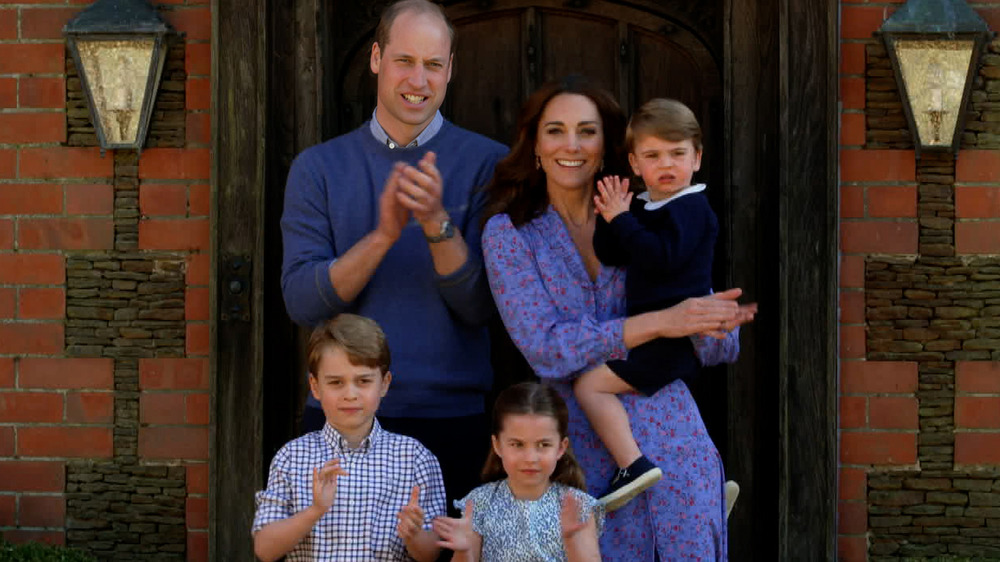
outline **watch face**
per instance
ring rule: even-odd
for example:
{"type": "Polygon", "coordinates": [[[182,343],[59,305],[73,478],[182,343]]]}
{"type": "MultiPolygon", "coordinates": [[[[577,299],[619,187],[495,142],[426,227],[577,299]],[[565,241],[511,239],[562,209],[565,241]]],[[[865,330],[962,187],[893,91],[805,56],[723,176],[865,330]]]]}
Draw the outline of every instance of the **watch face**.
{"type": "Polygon", "coordinates": [[[441,223],[439,232],[437,235],[429,236],[425,236],[428,242],[434,243],[443,241],[454,237],[455,233],[455,228],[450,220],[446,220],[441,223]]]}

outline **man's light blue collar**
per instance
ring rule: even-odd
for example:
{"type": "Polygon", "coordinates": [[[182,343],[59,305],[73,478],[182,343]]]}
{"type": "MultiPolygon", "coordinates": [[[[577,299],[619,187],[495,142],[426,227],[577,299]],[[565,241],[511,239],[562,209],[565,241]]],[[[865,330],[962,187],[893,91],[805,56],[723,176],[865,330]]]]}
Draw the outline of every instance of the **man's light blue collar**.
{"type": "MultiPolygon", "coordinates": [[[[443,124],[443,117],[439,111],[437,111],[431,121],[417,137],[410,143],[403,148],[411,148],[424,145],[432,139],[439,131],[443,124]]],[[[397,142],[390,138],[383,128],[378,122],[376,118],[376,112],[373,110],[372,116],[370,122],[370,130],[376,140],[392,149],[401,148],[397,142]]]]}

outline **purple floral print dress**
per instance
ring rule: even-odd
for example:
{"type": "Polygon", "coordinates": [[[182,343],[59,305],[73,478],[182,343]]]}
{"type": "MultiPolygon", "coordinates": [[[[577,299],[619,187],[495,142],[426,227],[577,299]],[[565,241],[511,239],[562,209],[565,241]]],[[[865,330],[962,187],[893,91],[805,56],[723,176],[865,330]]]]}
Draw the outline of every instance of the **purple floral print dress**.
{"type": "MultiPolygon", "coordinates": [[[[602,266],[596,282],[592,282],[569,234],[556,212],[550,207],[543,215],[516,229],[505,214],[492,217],[484,230],[482,247],[491,288],[506,329],[537,375],[555,387],[569,406],[570,422],[569,431],[572,448],[583,468],[590,493],[595,496],[608,483],[616,465],[590,425],[571,392],[574,377],[604,362],[626,356],[623,333],[625,307],[624,270],[602,266]]],[[[600,541],[602,559],[608,562],[643,562],[685,560],[722,561],[727,559],[727,533],[723,492],[724,475],[721,459],[705,428],[696,405],[684,382],[677,380],[650,397],[633,394],[620,396],[631,420],[633,432],[643,453],[663,470],[663,479],[623,508],[608,514],[600,541]]]]}

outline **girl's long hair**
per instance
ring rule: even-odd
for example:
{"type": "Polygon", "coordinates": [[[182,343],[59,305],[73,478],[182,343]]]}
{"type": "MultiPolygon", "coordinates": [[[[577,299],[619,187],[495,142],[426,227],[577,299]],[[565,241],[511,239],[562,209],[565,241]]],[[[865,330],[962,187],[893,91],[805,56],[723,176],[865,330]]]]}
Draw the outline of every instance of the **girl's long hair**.
{"type": "MultiPolygon", "coordinates": [[[[524,382],[509,387],[499,395],[494,406],[492,422],[492,434],[498,437],[503,427],[503,423],[508,415],[534,415],[547,416],[556,419],[560,440],[568,437],[568,410],[564,401],[551,386],[534,382],[524,382]]],[[[571,446],[568,446],[562,457],[558,461],[549,480],[586,491],[584,475],[581,467],[573,454],[571,446]]],[[[481,474],[483,482],[490,482],[507,478],[502,462],[492,446],[481,474]]]]}
{"type": "Polygon", "coordinates": [[[553,97],[562,94],[576,94],[585,96],[595,104],[601,118],[604,143],[604,168],[600,175],[626,175],[630,172],[627,161],[627,152],[625,144],[625,118],[621,109],[609,92],[594,85],[583,77],[574,75],[544,84],[527,99],[520,111],[515,139],[507,156],[497,164],[493,178],[487,187],[487,203],[484,221],[496,214],[507,213],[516,228],[541,215],[549,204],[544,171],[536,166],[535,146],[537,141],[539,121],[544,110],[553,97]]]}

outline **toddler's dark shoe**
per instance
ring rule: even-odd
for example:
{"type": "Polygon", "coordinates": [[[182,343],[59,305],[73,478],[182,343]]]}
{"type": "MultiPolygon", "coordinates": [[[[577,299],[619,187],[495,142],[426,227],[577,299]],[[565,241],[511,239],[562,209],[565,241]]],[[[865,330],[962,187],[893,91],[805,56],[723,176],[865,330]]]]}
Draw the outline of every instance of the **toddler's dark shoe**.
{"type": "Polygon", "coordinates": [[[656,467],[646,456],[642,456],[626,468],[618,470],[613,477],[608,488],[599,499],[607,511],[613,511],[623,506],[640,493],[653,485],[662,478],[662,470],[656,467]]]}

